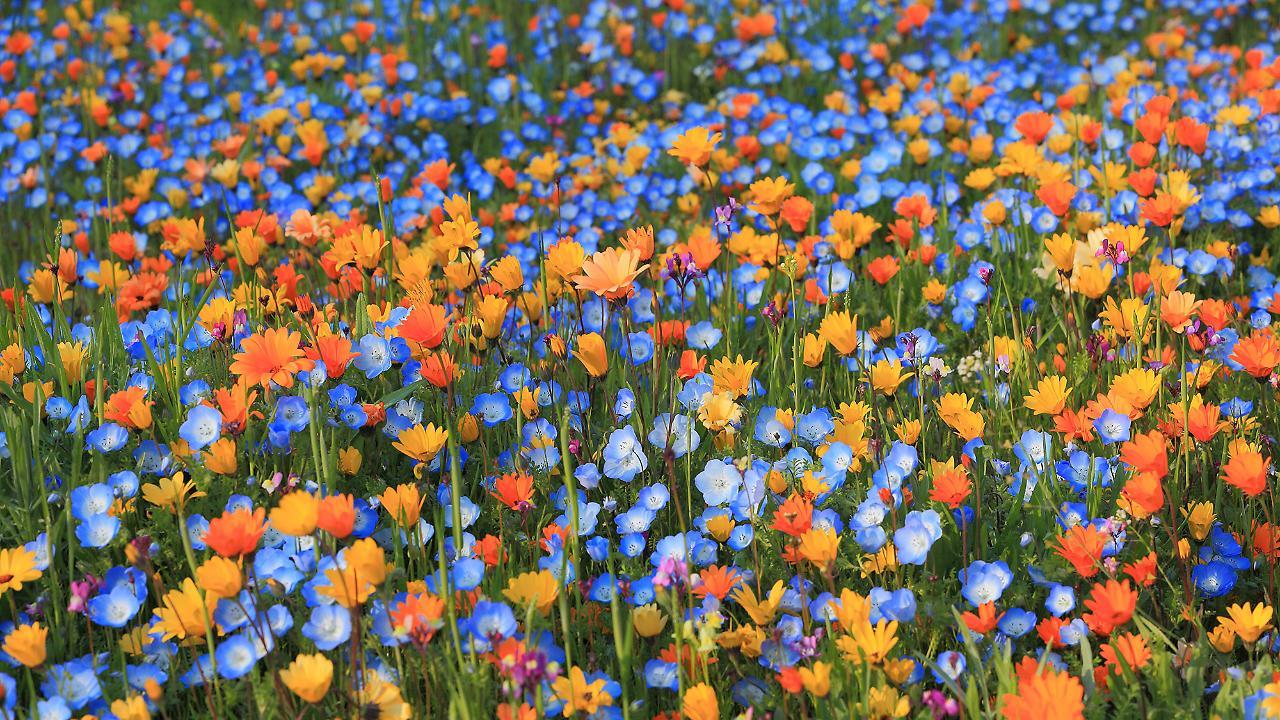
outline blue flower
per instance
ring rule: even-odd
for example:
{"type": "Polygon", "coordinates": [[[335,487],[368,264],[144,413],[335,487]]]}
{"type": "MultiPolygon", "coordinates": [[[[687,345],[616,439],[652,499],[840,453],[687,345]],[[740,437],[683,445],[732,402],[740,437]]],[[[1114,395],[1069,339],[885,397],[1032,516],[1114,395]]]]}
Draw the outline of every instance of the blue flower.
{"type": "Polygon", "coordinates": [[[124,447],[128,440],[128,430],[114,422],[104,423],[98,428],[90,432],[86,437],[86,446],[100,453],[111,453],[124,447]]]}
{"type": "Polygon", "coordinates": [[[1056,617],[1062,617],[1076,608],[1076,598],[1074,589],[1069,586],[1056,584],[1051,587],[1045,602],[1045,608],[1056,617]]]}
{"type": "Polygon", "coordinates": [[[345,643],[349,638],[352,630],[351,615],[349,611],[337,605],[323,605],[313,608],[309,620],[302,628],[303,635],[315,643],[316,647],[323,651],[331,650],[345,643]]]}
{"type": "Polygon", "coordinates": [[[362,371],[367,378],[373,379],[391,367],[392,358],[391,349],[388,342],[385,338],[370,333],[362,337],[358,343],[359,355],[352,361],[352,365],[362,371]]]}
{"type": "Polygon", "coordinates": [[[638,438],[633,427],[626,426],[612,432],[603,453],[604,461],[603,474],[609,478],[629,482],[638,474],[648,468],[648,460],[643,452],[638,438]]]}
{"type": "Polygon", "coordinates": [[[653,427],[647,437],[648,441],[660,450],[670,450],[675,458],[679,458],[697,449],[700,444],[701,439],[688,416],[663,413],[654,418],[653,427]]]}
{"type": "Polygon", "coordinates": [[[1003,593],[1012,583],[1013,574],[1005,561],[989,563],[979,560],[972,563],[957,574],[962,585],[962,595],[975,607],[1000,600],[1003,593]]]}
{"type": "Polygon", "coordinates": [[[73,490],[70,495],[72,515],[79,520],[86,520],[92,516],[105,513],[109,511],[114,501],[114,494],[111,487],[103,483],[96,483],[92,485],[78,487],[73,490]]]}
{"type": "Polygon", "coordinates": [[[87,602],[87,614],[91,622],[104,627],[121,628],[130,622],[138,612],[141,607],[141,603],[134,591],[125,584],[121,583],[112,588],[109,592],[97,594],[87,602]]]}
{"type": "Polygon", "coordinates": [[[216,666],[220,675],[227,679],[238,679],[252,670],[258,658],[254,643],[242,632],[225,639],[219,644],[215,652],[216,666]]]}
{"type": "Polygon", "coordinates": [[[99,548],[104,547],[114,539],[121,525],[120,520],[116,517],[106,513],[101,513],[90,517],[79,524],[76,528],[75,534],[80,543],[86,547],[93,548],[99,548]]]}
{"type": "Polygon", "coordinates": [[[939,514],[933,510],[913,511],[908,514],[903,525],[894,532],[894,543],[900,564],[923,565],[932,546],[942,535],[939,514]]]}
{"type": "Polygon", "coordinates": [[[298,396],[283,396],[277,402],[272,425],[290,432],[299,432],[308,426],[310,418],[310,409],[305,399],[298,396]]]}
{"type": "Polygon", "coordinates": [[[474,399],[469,413],[476,416],[482,420],[486,427],[493,427],[512,418],[512,408],[505,394],[499,393],[478,394],[474,399]]]}
{"type": "Polygon", "coordinates": [[[1105,444],[1112,444],[1121,443],[1129,440],[1131,436],[1130,430],[1131,420],[1128,416],[1117,412],[1109,407],[1094,421],[1093,426],[1105,444]]]}
{"type": "Polygon", "coordinates": [[[707,462],[704,468],[695,478],[695,485],[703,495],[704,502],[709,506],[721,506],[731,501],[740,491],[743,479],[741,474],[734,465],[719,459],[712,459],[707,462]]]}
{"type": "Polygon", "coordinates": [[[186,421],[179,427],[179,436],[186,441],[193,451],[200,451],[220,438],[223,421],[223,416],[218,410],[204,405],[198,405],[189,412],[186,421]]]}

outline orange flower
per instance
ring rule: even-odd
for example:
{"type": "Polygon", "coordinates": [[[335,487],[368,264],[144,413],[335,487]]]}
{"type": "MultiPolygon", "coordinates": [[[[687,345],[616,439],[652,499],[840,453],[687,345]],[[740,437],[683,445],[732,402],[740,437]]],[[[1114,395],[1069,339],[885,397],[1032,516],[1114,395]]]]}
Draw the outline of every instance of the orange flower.
{"type": "Polygon", "coordinates": [[[326,496],[320,500],[317,515],[317,527],[335,537],[341,539],[347,537],[353,531],[355,518],[354,497],[348,494],[326,496]]]}
{"type": "Polygon", "coordinates": [[[506,473],[498,478],[495,484],[495,491],[490,494],[512,510],[522,512],[533,507],[531,500],[533,495],[533,477],[525,473],[506,473]]]}
{"type": "Polygon", "coordinates": [[[620,250],[616,248],[610,248],[604,251],[596,253],[584,261],[582,266],[583,274],[570,278],[579,289],[590,291],[611,300],[629,298],[634,292],[634,281],[649,265],[639,265],[640,259],[639,254],[632,250],[620,250]]]}
{"type": "Polygon", "coordinates": [[[868,272],[878,285],[884,286],[897,274],[900,268],[900,263],[895,257],[887,256],[881,256],[870,262],[867,267],[868,272]]]}
{"type": "Polygon", "coordinates": [[[146,429],[152,425],[151,402],[145,398],[146,390],[140,387],[133,386],[124,390],[114,393],[107,402],[104,412],[107,419],[131,429],[146,429]]]}
{"type": "Polygon", "coordinates": [[[1266,481],[1271,463],[1270,459],[1264,457],[1261,453],[1251,450],[1246,450],[1234,454],[1222,469],[1222,476],[1225,482],[1240,489],[1248,497],[1255,497],[1263,492],[1266,488],[1266,481]]]}
{"type": "Polygon", "coordinates": [[[712,565],[699,574],[700,583],[694,590],[694,594],[702,598],[709,594],[722,601],[735,589],[742,579],[741,573],[731,566],[727,567],[712,565]]]}
{"type": "Polygon", "coordinates": [[[1140,203],[1141,217],[1148,222],[1160,227],[1169,227],[1178,213],[1177,200],[1167,192],[1161,191],[1152,198],[1144,200],[1140,203]]]}
{"type": "Polygon", "coordinates": [[[421,375],[434,386],[442,389],[448,387],[456,378],[458,374],[456,363],[448,352],[441,351],[429,354],[422,360],[421,375]]]}
{"type": "Polygon", "coordinates": [[[1124,675],[1124,666],[1136,673],[1151,662],[1151,651],[1147,646],[1147,642],[1137,633],[1126,633],[1116,637],[1102,647],[1102,659],[1107,661],[1107,665],[1115,675],[1124,675]],[[1119,664],[1124,659],[1124,665],[1119,664]]]}
{"type": "Polygon", "coordinates": [[[979,606],[976,613],[972,612],[964,612],[961,617],[967,628],[971,631],[980,635],[984,635],[997,627],[1000,617],[995,611],[995,606],[993,602],[986,602],[979,606]]]}
{"type": "Polygon", "coordinates": [[[1270,375],[1280,364],[1280,345],[1270,333],[1261,333],[1255,332],[1248,337],[1237,340],[1231,359],[1243,366],[1244,370],[1252,376],[1261,379],[1270,375]]]}
{"type": "Polygon", "coordinates": [[[300,346],[302,338],[300,334],[284,328],[271,328],[260,334],[254,334],[244,339],[242,352],[236,354],[230,369],[232,373],[244,378],[249,385],[259,384],[268,388],[272,382],[285,388],[292,387],[296,372],[312,369],[314,362],[305,358],[300,346]]]}
{"type": "Polygon", "coordinates": [[[968,498],[972,490],[972,485],[966,469],[950,463],[935,463],[933,485],[929,493],[930,500],[943,503],[953,510],[959,508],[968,498]]]}
{"type": "Polygon", "coordinates": [[[421,346],[428,349],[433,349],[439,346],[444,340],[447,327],[446,312],[443,306],[432,304],[428,304],[414,307],[398,328],[400,336],[407,341],[421,346]]]}
{"type": "Polygon", "coordinates": [[[209,547],[223,557],[236,557],[246,555],[254,551],[265,530],[265,511],[262,507],[251,511],[245,507],[237,510],[225,513],[221,516],[210,521],[204,540],[209,547]]]}
{"type": "Polygon", "coordinates": [[[803,536],[810,528],[812,524],[813,504],[798,494],[793,494],[775,511],[773,528],[783,533],[796,538],[803,536]]]}
{"type": "Polygon", "coordinates": [[[1165,498],[1161,478],[1152,473],[1139,472],[1132,475],[1124,487],[1122,500],[1123,506],[1136,517],[1140,519],[1147,517],[1157,512],[1164,506],[1165,498]]]}
{"type": "Polygon", "coordinates": [[[392,487],[386,487],[380,497],[381,504],[396,524],[404,528],[411,528],[417,524],[423,502],[416,484],[407,483],[392,487]]]}
{"type": "Polygon", "coordinates": [[[1190,325],[1191,321],[1200,305],[1193,294],[1174,290],[1164,299],[1161,305],[1161,318],[1170,328],[1174,332],[1180,334],[1190,325]]]}
{"type": "Polygon", "coordinates": [[[313,361],[319,360],[324,363],[328,377],[334,379],[341,378],[345,373],[349,362],[359,354],[352,351],[352,342],[348,338],[338,335],[328,335],[317,338],[314,346],[306,348],[305,353],[307,358],[313,361]]]}
{"type": "Polygon", "coordinates": [[[1075,525],[1057,537],[1057,553],[1072,564],[1077,573],[1086,578],[1092,577],[1098,573],[1103,548],[1106,542],[1106,536],[1094,526],[1075,525]]]}
{"type": "Polygon", "coordinates": [[[1078,189],[1072,183],[1064,181],[1055,181],[1042,185],[1037,191],[1036,196],[1058,217],[1064,216],[1070,208],[1070,204],[1078,189]]]}
{"type": "Polygon", "coordinates": [[[1083,710],[1084,689],[1079,680],[1066,672],[1058,672],[1048,667],[1041,672],[1036,672],[1034,659],[1027,658],[1032,660],[1030,673],[1020,674],[1017,693],[1007,693],[1002,696],[1003,705],[1000,713],[1008,720],[1075,720],[1084,717],[1083,710]]]}
{"type": "Polygon", "coordinates": [[[1130,577],[1138,584],[1145,587],[1151,586],[1156,580],[1156,569],[1157,565],[1156,554],[1152,551],[1142,558],[1124,566],[1124,573],[1130,577]]]}
{"type": "Polygon", "coordinates": [[[1146,434],[1136,436],[1122,445],[1120,455],[1120,459],[1138,473],[1152,473],[1161,478],[1165,477],[1169,471],[1165,437],[1157,430],[1153,430],[1146,434]]]}
{"type": "Polygon", "coordinates": [[[1091,612],[1083,614],[1083,618],[1093,632],[1103,635],[1109,635],[1117,628],[1125,624],[1132,618],[1138,599],[1138,593],[1127,579],[1119,583],[1113,579],[1094,585],[1085,603],[1091,612]]]}
{"type": "Polygon", "coordinates": [[[1053,117],[1047,113],[1042,111],[1022,113],[1015,121],[1015,129],[1025,138],[1034,144],[1041,144],[1052,129],[1054,122],[1053,117]]]}

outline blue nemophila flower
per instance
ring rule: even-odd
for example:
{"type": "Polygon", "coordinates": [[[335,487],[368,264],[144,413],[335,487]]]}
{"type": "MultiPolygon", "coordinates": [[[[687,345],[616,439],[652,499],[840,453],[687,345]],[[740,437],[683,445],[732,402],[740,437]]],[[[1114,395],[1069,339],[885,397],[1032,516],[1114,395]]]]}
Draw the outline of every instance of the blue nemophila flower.
{"type": "Polygon", "coordinates": [[[640,442],[633,427],[629,425],[613,431],[603,452],[604,462],[603,473],[605,477],[629,483],[636,475],[648,468],[648,458],[643,452],[640,442]]]}
{"type": "Polygon", "coordinates": [[[308,426],[310,418],[310,409],[305,399],[298,396],[281,396],[277,402],[272,424],[289,432],[299,432],[308,426]]]}
{"type": "Polygon", "coordinates": [[[493,427],[512,418],[512,408],[506,395],[502,393],[486,393],[475,396],[469,413],[480,418],[487,427],[493,427]]]}
{"type": "Polygon", "coordinates": [[[923,565],[932,546],[942,535],[939,514],[933,510],[909,512],[903,525],[894,532],[894,542],[900,564],[908,564],[923,565]]]}
{"type": "Polygon", "coordinates": [[[1076,608],[1076,598],[1074,589],[1068,585],[1054,584],[1050,589],[1045,601],[1045,608],[1056,617],[1062,617],[1076,608]]]}
{"type": "Polygon", "coordinates": [[[122,628],[136,616],[141,607],[141,601],[135,591],[126,583],[118,583],[108,590],[104,589],[86,602],[87,615],[92,623],[105,627],[122,628]]]}
{"type": "Polygon", "coordinates": [[[119,518],[106,513],[102,513],[88,517],[77,526],[75,533],[77,538],[84,547],[95,548],[104,547],[114,539],[121,525],[119,518]]]}
{"type": "Polygon", "coordinates": [[[1006,562],[1000,561],[989,563],[982,561],[975,561],[957,574],[962,585],[962,595],[975,608],[988,602],[997,602],[1012,583],[1013,575],[1006,562]]]}
{"type": "Polygon", "coordinates": [[[220,675],[227,679],[236,679],[242,677],[252,670],[258,658],[254,644],[247,636],[244,630],[221,641],[215,652],[216,665],[220,675]]]}
{"type": "Polygon", "coordinates": [[[701,439],[689,417],[684,415],[672,415],[668,413],[662,413],[654,418],[653,427],[647,437],[648,441],[660,450],[670,450],[675,458],[679,458],[697,449],[700,444],[701,439]]]}
{"type": "Polygon", "coordinates": [[[1131,420],[1128,416],[1117,412],[1109,407],[1094,421],[1093,426],[1104,443],[1109,444],[1121,443],[1129,440],[1131,436],[1130,430],[1131,420]]]}
{"type": "Polygon", "coordinates": [[[392,352],[388,341],[379,335],[371,334],[366,334],[359,340],[357,348],[360,354],[352,361],[352,365],[363,372],[367,378],[375,378],[390,368],[392,361],[392,352]]]}
{"type": "Polygon", "coordinates": [[[712,459],[707,462],[704,468],[695,478],[695,485],[702,494],[705,503],[709,506],[719,506],[730,502],[740,491],[743,478],[737,467],[730,463],[717,459],[712,459]]]}
{"type": "Polygon", "coordinates": [[[350,611],[335,604],[333,605],[321,605],[313,608],[309,620],[302,628],[303,635],[313,642],[319,650],[326,651],[331,650],[345,643],[349,639],[352,628],[350,611]]]}
{"type": "Polygon", "coordinates": [[[1001,633],[1012,638],[1019,638],[1025,635],[1033,629],[1037,621],[1037,617],[1034,612],[1015,607],[1004,611],[998,622],[998,628],[1001,633]]]}
{"type": "Polygon", "coordinates": [[[113,422],[107,422],[86,435],[86,447],[104,454],[113,452],[124,447],[128,440],[129,434],[127,429],[113,422]]]}
{"type": "Polygon", "coordinates": [[[77,519],[83,521],[92,516],[106,513],[111,507],[114,501],[114,493],[111,487],[103,483],[96,483],[91,485],[78,487],[73,490],[70,497],[72,514],[77,519]]]}
{"type": "Polygon", "coordinates": [[[179,427],[179,436],[186,441],[193,451],[200,451],[220,438],[223,422],[223,416],[218,410],[204,405],[198,405],[189,412],[186,421],[179,427]]]}

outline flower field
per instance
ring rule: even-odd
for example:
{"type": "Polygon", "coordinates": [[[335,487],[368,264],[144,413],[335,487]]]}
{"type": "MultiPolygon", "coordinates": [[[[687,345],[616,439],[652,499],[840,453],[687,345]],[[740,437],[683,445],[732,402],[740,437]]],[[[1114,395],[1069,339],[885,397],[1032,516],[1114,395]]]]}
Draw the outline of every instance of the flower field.
{"type": "Polygon", "coordinates": [[[1267,0],[778,0],[481,0],[138,2],[20,0],[0,21],[0,712],[0,719],[615,718],[619,719],[1280,717],[1280,519],[1275,461],[1280,430],[1280,180],[1280,8],[1267,0]]]}

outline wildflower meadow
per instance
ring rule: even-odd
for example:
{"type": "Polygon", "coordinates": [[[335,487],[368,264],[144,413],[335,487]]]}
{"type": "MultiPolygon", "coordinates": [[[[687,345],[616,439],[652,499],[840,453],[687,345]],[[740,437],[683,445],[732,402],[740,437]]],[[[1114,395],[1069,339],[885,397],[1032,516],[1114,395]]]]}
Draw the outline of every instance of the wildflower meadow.
{"type": "Polygon", "coordinates": [[[1275,459],[1280,448],[1280,180],[1280,4],[1264,0],[13,0],[0,24],[0,720],[437,718],[682,720],[866,718],[1280,718],[1280,520],[1275,459]]]}

